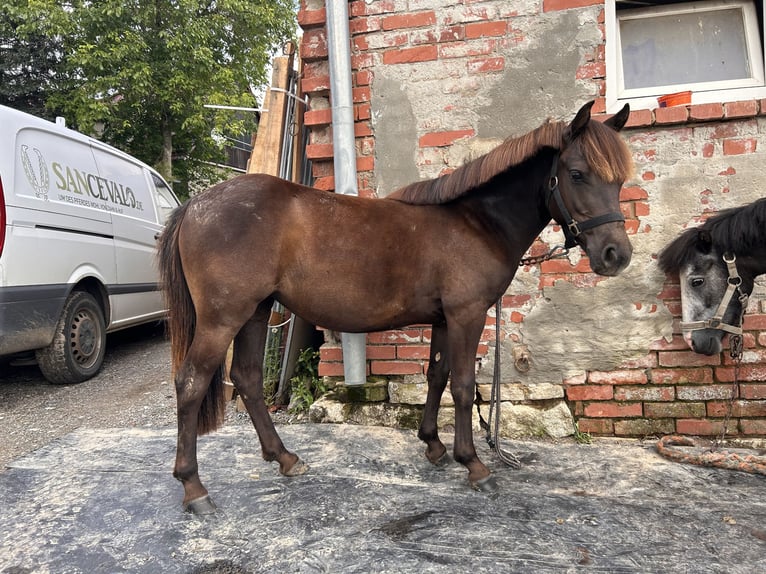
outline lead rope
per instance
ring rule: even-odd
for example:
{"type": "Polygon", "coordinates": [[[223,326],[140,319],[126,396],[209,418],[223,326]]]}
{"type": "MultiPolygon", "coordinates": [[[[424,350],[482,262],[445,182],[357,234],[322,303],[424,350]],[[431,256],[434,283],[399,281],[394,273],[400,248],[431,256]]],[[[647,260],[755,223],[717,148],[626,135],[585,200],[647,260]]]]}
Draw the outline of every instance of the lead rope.
{"type": "Polygon", "coordinates": [[[476,396],[476,404],[481,426],[486,432],[486,440],[491,450],[495,452],[500,460],[508,466],[515,469],[521,468],[521,462],[514,454],[501,448],[499,444],[499,428],[501,403],[500,396],[500,381],[501,377],[500,366],[500,332],[501,298],[496,303],[495,308],[496,312],[495,329],[496,338],[495,353],[495,360],[489,407],[488,422],[483,418],[480,408],[480,395],[477,387],[476,396]],[[492,424],[494,410],[494,425],[492,424]]]}

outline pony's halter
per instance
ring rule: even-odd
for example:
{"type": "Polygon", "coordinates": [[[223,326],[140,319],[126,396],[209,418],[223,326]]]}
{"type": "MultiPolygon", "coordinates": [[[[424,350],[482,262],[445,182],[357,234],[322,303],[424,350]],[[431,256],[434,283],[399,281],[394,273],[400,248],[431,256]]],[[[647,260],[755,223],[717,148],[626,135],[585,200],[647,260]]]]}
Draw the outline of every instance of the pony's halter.
{"type": "Polygon", "coordinates": [[[680,326],[683,331],[691,331],[704,329],[708,328],[721,330],[734,335],[742,335],[742,326],[744,314],[747,306],[748,296],[746,293],[742,292],[740,288],[742,280],[738,273],[736,266],[736,256],[724,253],[722,257],[727,266],[728,271],[727,288],[719,305],[714,315],[711,319],[689,322],[681,322],[680,326]],[[731,325],[723,322],[723,316],[735,292],[738,292],[738,299],[741,305],[741,312],[739,318],[738,325],[731,325]]]}
{"type": "Polygon", "coordinates": [[[566,239],[564,247],[570,249],[579,243],[578,238],[583,232],[607,223],[614,222],[624,222],[625,218],[622,213],[616,212],[607,213],[594,217],[583,222],[576,221],[571,215],[565,205],[561,196],[557,174],[558,168],[558,163],[560,152],[558,151],[554,154],[554,159],[548,183],[548,196],[545,205],[549,205],[552,196],[564,221],[561,225],[566,239]]]}

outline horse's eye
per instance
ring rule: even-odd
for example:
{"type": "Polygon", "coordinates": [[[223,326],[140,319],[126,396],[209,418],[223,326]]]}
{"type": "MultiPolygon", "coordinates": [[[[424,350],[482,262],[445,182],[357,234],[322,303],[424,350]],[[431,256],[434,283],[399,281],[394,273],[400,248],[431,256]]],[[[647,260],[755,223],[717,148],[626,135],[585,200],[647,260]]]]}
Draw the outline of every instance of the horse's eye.
{"type": "Polygon", "coordinates": [[[584,177],[582,173],[578,170],[570,170],[570,176],[571,180],[575,183],[581,183],[584,181],[584,177]]]}
{"type": "Polygon", "coordinates": [[[698,277],[694,278],[693,277],[690,281],[691,286],[696,288],[701,287],[704,283],[704,278],[698,277]]]}

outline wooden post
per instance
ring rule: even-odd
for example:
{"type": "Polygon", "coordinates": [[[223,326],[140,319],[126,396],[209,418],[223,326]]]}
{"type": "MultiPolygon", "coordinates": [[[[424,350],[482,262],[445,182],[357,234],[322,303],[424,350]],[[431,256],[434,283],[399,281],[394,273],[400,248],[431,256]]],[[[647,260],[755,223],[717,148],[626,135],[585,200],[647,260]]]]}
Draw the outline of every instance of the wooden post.
{"type": "Polygon", "coordinates": [[[265,173],[270,175],[279,176],[282,138],[285,125],[288,95],[283,90],[287,90],[289,85],[289,77],[293,64],[293,54],[273,58],[272,85],[280,90],[268,89],[263,106],[267,111],[262,112],[259,123],[254,145],[248,165],[247,173],[265,173]]]}

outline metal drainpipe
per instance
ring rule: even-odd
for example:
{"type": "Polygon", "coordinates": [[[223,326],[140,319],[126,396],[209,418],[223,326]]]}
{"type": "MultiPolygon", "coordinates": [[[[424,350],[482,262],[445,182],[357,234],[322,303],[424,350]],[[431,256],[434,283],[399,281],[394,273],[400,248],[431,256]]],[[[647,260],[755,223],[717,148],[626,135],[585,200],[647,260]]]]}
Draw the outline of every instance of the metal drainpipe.
{"type": "MultiPolygon", "coordinates": [[[[358,196],[351,73],[348,4],[347,0],[326,0],[327,40],[331,90],[330,94],[331,100],[333,140],[335,193],[358,196]]],[[[345,385],[360,385],[366,383],[366,333],[341,333],[344,367],[345,385]]]]}

